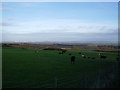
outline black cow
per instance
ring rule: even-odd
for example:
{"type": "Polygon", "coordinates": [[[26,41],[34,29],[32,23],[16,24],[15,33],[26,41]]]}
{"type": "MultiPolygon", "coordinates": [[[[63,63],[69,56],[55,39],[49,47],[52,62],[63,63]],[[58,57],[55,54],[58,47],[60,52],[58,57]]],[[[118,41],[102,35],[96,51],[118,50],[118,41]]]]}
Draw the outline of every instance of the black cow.
{"type": "Polygon", "coordinates": [[[118,57],[115,59],[118,61],[120,61],[120,58],[118,57]]]}
{"type": "Polygon", "coordinates": [[[71,59],[71,63],[74,64],[75,62],[75,56],[72,56],[71,59]]]}
{"type": "Polygon", "coordinates": [[[66,50],[62,50],[62,53],[66,53],[68,51],[66,50]]]}
{"type": "Polygon", "coordinates": [[[70,53],[69,55],[71,55],[70,53]]]}
{"type": "Polygon", "coordinates": [[[92,59],[95,59],[95,57],[92,57],[92,59]]]}
{"type": "Polygon", "coordinates": [[[90,58],[89,56],[88,59],[90,58]]]}
{"type": "Polygon", "coordinates": [[[106,59],[108,57],[104,56],[100,56],[101,59],[106,59]]]}
{"type": "Polygon", "coordinates": [[[59,54],[64,54],[61,52],[59,52],[59,54]]]}

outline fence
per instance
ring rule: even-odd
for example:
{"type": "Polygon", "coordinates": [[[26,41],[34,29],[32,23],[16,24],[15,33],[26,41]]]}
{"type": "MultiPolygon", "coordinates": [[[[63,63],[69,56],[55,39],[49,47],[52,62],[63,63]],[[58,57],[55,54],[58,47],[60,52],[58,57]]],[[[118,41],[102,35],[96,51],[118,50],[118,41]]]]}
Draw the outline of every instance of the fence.
{"type": "Polygon", "coordinates": [[[21,85],[15,86],[16,88],[19,87],[28,87],[32,85],[34,89],[35,88],[104,88],[111,87],[112,85],[113,80],[115,79],[118,72],[118,63],[117,62],[113,63],[111,66],[104,68],[102,68],[97,71],[90,74],[87,73],[89,72],[79,73],[78,71],[78,75],[65,77],[61,78],[58,78],[56,77],[52,79],[44,81],[36,82],[38,83],[34,82],[26,85],[21,85]]]}

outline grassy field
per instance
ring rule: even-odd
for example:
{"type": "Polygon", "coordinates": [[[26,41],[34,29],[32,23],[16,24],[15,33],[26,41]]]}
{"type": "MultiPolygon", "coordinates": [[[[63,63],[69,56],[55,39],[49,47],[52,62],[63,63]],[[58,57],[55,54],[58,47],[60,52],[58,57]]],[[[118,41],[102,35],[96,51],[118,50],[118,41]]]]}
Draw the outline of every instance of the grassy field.
{"type": "Polygon", "coordinates": [[[3,88],[18,87],[39,87],[39,82],[40,82],[52,79],[56,77],[58,78],[62,78],[62,77],[66,78],[71,77],[75,77],[80,74],[84,72],[91,73],[96,71],[100,68],[102,67],[102,68],[110,66],[114,62],[115,62],[117,55],[116,53],[102,53],[107,56],[107,59],[103,60],[101,60],[97,54],[97,52],[83,51],[68,51],[64,54],[62,55],[57,53],[60,51],[37,50],[39,51],[36,54],[36,50],[32,49],[22,49],[18,48],[4,47],[2,51],[2,64],[3,70],[2,68],[3,81],[2,86],[3,84],[3,88]],[[78,53],[79,52],[80,52],[90,57],[96,57],[96,59],[95,60],[91,59],[86,59],[81,57],[78,53]],[[71,56],[67,54],[69,54],[70,53],[76,56],[76,62],[75,64],[71,64],[70,59],[71,56]],[[103,61],[102,62],[102,63],[99,62],[103,61]],[[33,83],[35,84],[32,84],[33,83]]]}
{"type": "Polygon", "coordinates": [[[0,45],[0,89],[2,89],[2,47],[0,45]]]}

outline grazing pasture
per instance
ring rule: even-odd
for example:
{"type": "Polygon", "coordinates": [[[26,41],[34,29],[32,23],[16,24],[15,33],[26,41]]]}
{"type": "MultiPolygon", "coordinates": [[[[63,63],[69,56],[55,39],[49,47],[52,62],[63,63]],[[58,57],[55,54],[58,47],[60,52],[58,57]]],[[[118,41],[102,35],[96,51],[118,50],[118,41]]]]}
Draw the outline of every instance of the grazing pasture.
{"type": "Polygon", "coordinates": [[[97,54],[97,52],[79,51],[67,51],[67,52],[63,54],[59,54],[59,51],[45,50],[37,50],[37,53],[35,49],[24,49],[7,47],[3,47],[2,58],[2,64],[3,68],[2,72],[3,78],[3,88],[25,87],[28,88],[40,87],[40,82],[41,82],[55,78],[63,78],[63,76],[66,80],[69,77],[73,77],[73,78],[80,75],[82,73],[87,72],[90,77],[91,73],[96,71],[101,68],[109,67],[115,62],[117,55],[116,53],[104,53],[102,54],[108,57],[105,59],[101,59],[97,54]],[[75,64],[71,64],[71,56],[68,54],[74,55],[76,58],[75,64]],[[86,56],[90,58],[84,58],[80,56],[82,55],[78,53],[80,52],[86,56]],[[96,59],[92,59],[93,56],[96,59]]]}

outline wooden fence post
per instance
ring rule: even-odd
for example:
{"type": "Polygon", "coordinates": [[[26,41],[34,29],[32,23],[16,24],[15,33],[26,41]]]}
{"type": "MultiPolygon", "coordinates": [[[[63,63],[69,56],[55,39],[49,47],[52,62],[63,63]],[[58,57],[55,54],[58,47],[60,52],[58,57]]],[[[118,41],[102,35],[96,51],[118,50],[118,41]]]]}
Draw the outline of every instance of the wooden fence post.
{"type": "Polygon", "coordinates": [[[87,73],[85,71],[83,74],[83,88],[88,88],[87,85],[88,81],[87,78],[87,73]]]}
{"type": "Polygon", "coordinates": [[[55,90],[57,87],[57,78],[55,76],[55,90]]]}
{"type": "Polygon", "coordinates": [[[101,85],[100,81],[101,77],[100,73],[101,74],[100,72],[102,71],[100,69],[97,73],[97,83],[96,88],[100,88],[100,83],[101,85]]]}

